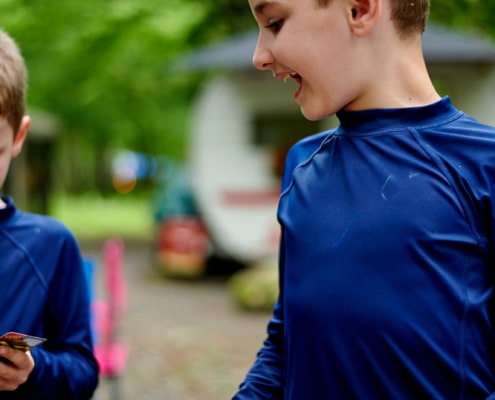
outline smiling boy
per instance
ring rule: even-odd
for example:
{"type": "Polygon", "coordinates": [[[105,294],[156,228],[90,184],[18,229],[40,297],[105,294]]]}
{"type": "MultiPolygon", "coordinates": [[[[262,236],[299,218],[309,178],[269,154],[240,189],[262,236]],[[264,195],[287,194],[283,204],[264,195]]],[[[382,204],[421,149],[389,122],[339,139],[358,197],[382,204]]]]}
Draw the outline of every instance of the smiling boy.
{"type": "Polygon", "coordinates": [[[259,27],[259,37],[253,60],[258,69],[272,71],[276,79],[292,79],[296,84],[295,99],[305,117],[313,121],[336,114],[340,123],[336,129],[305,138],[291,149],[286,160],[278,211],[282,234],[280,249],[280,294],[268,327],[268,337],[234,399],[346,399],[495,399],[495,333],[493,326],[495,247],[495,128],[484,125],[456,109],[448,97],[440,98],[431,81],[422,54],[422,37],[429,9],[429,0],[248,0],[259,27]]]}

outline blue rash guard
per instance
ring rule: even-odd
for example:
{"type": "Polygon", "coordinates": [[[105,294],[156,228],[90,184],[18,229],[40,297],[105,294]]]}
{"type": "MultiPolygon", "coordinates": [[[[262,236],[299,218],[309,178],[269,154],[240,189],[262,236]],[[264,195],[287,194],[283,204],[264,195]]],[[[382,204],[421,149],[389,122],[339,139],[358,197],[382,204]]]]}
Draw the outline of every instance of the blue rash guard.
{"type": "Polygon", "coordinates": [[[268,337],[234,400],[258,399],[315,400],[495,399],[494,279],[495,275],[495,129],[481,124],[453,107],[449,98],[425,107],[337,113],[341,125],[334,130],[306,138],[292,148],[287,158],[278,213],[282,231],[280,258],[280,295],[268,327],[268,337]]]}
{"type": "Polygon", "coordinates": [[[27,381],[14,392],[0,392],[0,399],[39,400],[86,400],[91,398],[98,381],[98,367],[94,357],[89,318],[89,294],[78,245],[70,232],[59,222],[47,216],[25,213],[15,208],[13,201],[8,197],[1,197],[8,207],[0,210],[0,238],[1,270],[0,291],[2,298],[0,305],[0,334],[12,331],[48,338],[45,343],[31,350],[36,365],[27,381]]]}

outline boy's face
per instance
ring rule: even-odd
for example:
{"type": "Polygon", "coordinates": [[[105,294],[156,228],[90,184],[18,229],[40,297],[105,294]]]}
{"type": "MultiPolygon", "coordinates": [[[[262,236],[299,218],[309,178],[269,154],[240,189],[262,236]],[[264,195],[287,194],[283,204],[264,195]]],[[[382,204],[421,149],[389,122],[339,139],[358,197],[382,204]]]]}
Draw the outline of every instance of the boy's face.
{"type": "Polygon", "coordinates": [[[0,189],[3,185],[7,175],[12,158],[16,157],[20,152],[29,127],[30,122],[29,117],[24,117],[19,131],[14,139],[14,134],[13,129],[4,117],[0,116],[0,189]]]}
{"type": "Polygon", "coordinates": [[[311,120],[321,119],[351,105],[362,93],[365,82],[363,76],[363,61],[356,56],[360,51],[355,51],[357,39],[353,36],[349,21],[353,18],[352,2],[348,0],[332,0],[327,7],[319,7],[316,0],[248,0],[259,27],[259,37],[253,60],[256,67],[262,70],[272,70],[276,79],[292,79],[297,86],[294,96],[305,117],[311,120]]]}

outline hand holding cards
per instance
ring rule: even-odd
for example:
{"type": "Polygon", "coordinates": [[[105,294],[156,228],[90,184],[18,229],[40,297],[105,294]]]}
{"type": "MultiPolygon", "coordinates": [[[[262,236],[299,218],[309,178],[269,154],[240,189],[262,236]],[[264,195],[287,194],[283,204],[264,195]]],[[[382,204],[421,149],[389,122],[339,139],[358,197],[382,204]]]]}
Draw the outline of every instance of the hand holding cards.
{"type": "MultiPolygon", "coordinates": [[[[29,350],[34,346],[42,343],[45,339],[31,336],[14,332],[10,332],[0,336],[0,368],[2,372],[0,379],[0,392],[17,390],[18,387],[26,381],[34,368],[35,363],[31,353],[29,350]]],[[[3,394],[0,397],[3,398],[3,394]]]]}
{"type": "Polygon", "coordinates": [[[28,351],[32,348],[46,341],[46,339],[34,336],[13,332],[8,332],[0,337],[0,345],[8,346],[19,350],[28,351]]]}

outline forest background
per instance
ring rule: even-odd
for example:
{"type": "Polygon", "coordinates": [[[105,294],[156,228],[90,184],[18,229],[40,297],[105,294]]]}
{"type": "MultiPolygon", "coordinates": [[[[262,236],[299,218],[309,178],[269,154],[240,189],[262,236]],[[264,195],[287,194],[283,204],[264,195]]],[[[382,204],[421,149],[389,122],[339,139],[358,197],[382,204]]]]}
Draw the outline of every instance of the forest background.
{"type": "MultiPolygon", "coordinates": [[[[0,0],[0,27],[10,33],[21,47],[29,72],[28,105],[54,114],[60,121],[64,131],[56,139],[51,168],[56,175],[55,188],[57,192],[79,195],[89,192],[112,194],[110,164],[116,151],[125,149],[183,162],[187,155],[188,111],[193,97],[206,74],[216,72],[188,73],[171,72],[167,66],[182,54],[256,27],[246,0],[86,0],[82,1],[38,0],[0,0]]],[[[495,1],[479,0],[432,0],[431,20],[472,33],[495,39],[495,1]]]]}

